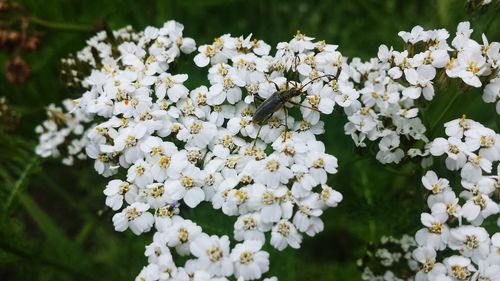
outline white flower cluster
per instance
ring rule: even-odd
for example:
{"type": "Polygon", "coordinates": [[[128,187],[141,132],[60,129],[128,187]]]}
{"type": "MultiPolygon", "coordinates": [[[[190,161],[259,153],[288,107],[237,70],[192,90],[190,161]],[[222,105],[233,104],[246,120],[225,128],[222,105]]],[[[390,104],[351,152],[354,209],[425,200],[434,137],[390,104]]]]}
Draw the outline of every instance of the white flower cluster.
{"type": "Polygon", "coordinates": [[[68,99],[63,101],[64,109],[56,106],[53,104],[49,105],[46,110],[48,119],[34,129],[40,134],[39,143],[36,148],[36,153],[43,157],[56,157],[63,156],[62,163],[68,165],[72,165],[76,159],[81,160],[86,159],[85,148],[88,142],[85,136],[85,128],[91,120],[88,116],[79,111],[71,112],[75,105],[71,100],[68,99]]]}
{"type": "MultiPolygon", "coordinates": [[[[423,186],[432,193],[427,200],[431,212],[421,214],[421,222],[425,226],[414,235],[419,246],[413,253],[414,259],[420,263],[421,268],[416,277],[416,281],[500,280],[500,232],[496,231],[490,234],[486,228],[487,222],[499,217],[500,210],[498,196],[500,184],[500,135],[478,123],[464,117],[449,122],[445,124],[447,138],[438,138],[429,143],[430,153],[434,156],[446,155],[446,167],[453,171],[460,171],[461,184],[464,189],[457,195],[446,178],[439,178],[434,171],[429,171],[422,177],[423,186]],[[438,255],[441,251],[445,257],[440,263],[438,255]]],[[[500,220],[493,222],[500,226],[500,220]]]]}
{"type": "Polygon", "coordinates": [[[500,83],[499,74],[500,46],[498,42],[489,43],[484,35],[482,45],[470,38],[472,31],[468,22],[459,23],[456,35],[449,46],[447,42],[450,33],[443,29],[425,31],[421,26],[416,26],[409,32],[401,32],[397,34],[406,42],[407,49],[400,52],[381,44],[377,57],[365,62],[355,57],[350,64],[350,76],[347,83],[353,83],[361,98],[345,111],[349,121],[345,126],[345,133],[351,135],[357,146],[366,146],[365,139],[372,141],[379,140],[376,158],[382,163],[398,163],[406,156],[412,157],[423,154],[415,145],[418,141],[429,142],[425,134],[428,129],[422,121],[419,107],[423,102],[432,100],[435,94],[435,87],[445,83],[446,78],[459,78],[467,85],[478,87],[486,84],[483,97],[485,102],[497,102],[497,111],[500,115],[500,83]]]}
{"type": "MultiPolygon", "coordinates": [[[[207,93],[208,103],[212,105],[219,105],[225,101],[238,107],[238,103],[243,100],[245,104],[252,104],[255,98],[261,100],[268,98],[275,92],[294,88],[306,91],[303,96],[299,95],[291,98],[288,105],[296,105],[300,106],[303,122],[295,125],[302,131],[311,129],[314,134],[323,133],[323,124],[320,120],[320,113],[331,114],[336,104],[345,107],[349,106],[358,96],[344,96],[344,93],[355,92],[351,85],[342,85],[340,89],[337,81],[337,77],[347,77],[348,73],[342,70],[346,60],[337,50],[338,46],[327,44],[323,41],[312,42],[313,38],[305,36],[298,31],[294,38],[289,42],[282,42],[277,45],[277,53],[273,56],[269,56],[270,46],[260,40],[252,40],[251,36],[234,38],[227,34],[215,39],[212,45],[203,45],[198,48],[199,53],[194,59],[196,64],[201,67],[211,65],[208,76],[211,86],[207,93]],[[247,92],[247,96],[242,100],[242,92],[247,92]]],[[[276,131],[271,127],[262,129],[262,139],[267,142],[275,137],[280,130],[276,131]]],[[[254,132],[250,130],[244,133],[254,137],[254,132]]],[[[269,123],[277,122],[274,117],[269,123]]],[[[275,117],[283,119],[283,115],[275,117]]],[[[230,127],[237,121],[232,121],[230,127]]]]}
{"type": "Polygon", "coordinates": [[[418,269],[418,265],[412,258],[412,251],[417,244],[414,238],[408,235],[403,235],[400,239],[390,236],[384,236],[380,239],[380,243],[374,247],[373,243],[369,245],[369,249],[363,258],[358,260],[357,263],[358,267],[362,269],[363,272],[361,278],[366,281],[413,281],[415,273],[418,269]],[[402,269],[400,273],[397,269],[402,269]]]}
{"type": "MultiPolygon", "coordinates": [[[[231,276],[244,280],[260,279],[269,269],[269,254],[261,249],[266,241],[265,233],[270,233],[270,243],[275,249],[300,248],[303,234],[313,236],[324,229],[321,214],[327,207],[335,207],[342,199],[342,195],[327,185],[327,176],[337,172],[337,159],[325,152],[324,144],[315,138],[324,132],[320,112],[331,113],[339,94],[330,83],[333,77],[342,76],[342,57],[335,46],[314,40],[299,33],[288,43],[280,43],[274,56],[269,56],[270,46],[260,40],[225,35],[215,39],[213,44],[201,46],[194,60],[199,67],[211,64],[208,76],[210,87],[202,86],[190,90],[184,85],[188,75],[168,73],[169,65],[182,53],[192,53],[196,48],[193,39],[182,37],[183,26],[170,20],[160,29],[149,27],[115,46],[109,44],[104,33],[89,43],[93,48],[86,48],[76,57],[92,66],[92,72],[81,81],[87,91],[73,103],[71,114],[59,113],[65,116],[65,127],[73,128],[70,116],[83,115],[94,122],[85,134],[85,151],[88,157],[95,159],[95,169],[105,177],[114,175],[121,169],[126,170],[126,178],[111,180],[105,188],[106,205],[118,212],[112,217],[116,231],[130,230],[137,235],[155,229],[154,239],[145,252],[149,263],[138,276],[138,280],[226,280],[231,276]],[[186,208],[195,208],[205,200],[228,216],[237,216],[232,237],[239,243],[231,247],[229,236],[208,236],[197,223],[180,216],[186,208]],[[257,108],[268,96],[295,93],[289,100],[275,99],[277,107],[262,113],[260,122],[253,117],[257,108]],[[183,266],[176,264],[171,253],[172,248],[178,255],[190,257],[183,266]],[[287,113],[300,105],[302,117],[297,120],[287,113]],[[92,57],[95,50],[99,58],[92,57]]],[[[52,156],[68,134],[61,134],[60,141],[51,141],[54,135],[60,134],[55,126],[51,131],[42,133],[38,151],[45,151],[42,156],[52,156]]]]}
{"type": "MultiPolygon", "coordinates": [[[[189,75],[169,72],[171,64],[182,54],[189,54],[196,50],[194,39],[182,37],[183,25],[170,20],[160,28],[149,27],[140,33],[127,28],[114,32],[111,39],[104,31],[90,39],[87,46],[73,58],[65,60],[72,85],[79,84],[86,90],[79,99],[65,102],[65,111],[52,105],[48,109],[49,119],[36,129],[41,135],[36,152],[43,157],[64,155],[65,164],[72,164],[74,159],[93,158],[98,173],[108,177],[124,171],[126,178],[110,180],[104,191],[107,206],[114,210],[113,223],[117,231],[130,230],[137,235],[154,230],[153,242],[145,248],[149,264],[139,273],[138,280],[227,280],[233,276],[239,280],[258,280],[269,270],[269,254],[263,250],[268,232],[270,245],[281,251],[287,247],[299,248],[304,234],[313,236],[324,229],[321,214],[327,207],[335,207],[343,196],[328,185],[328,176],[337,172],[337,159],[325,152],[324,144],[315,138],[325,132],[321,114],[331,114],[336,105],[342,107],[349,120],[344,128],[358,146],[366,146],[365,140],[378,141],[377,159],[383,163],[399,163],[405,157],[446,155],[446,168],[460,173],[464,190],[458,197],[446,181],[430,170],[421,181],[432,193],[427,203],[432,212],[422,214],[423,229],[416,234],[417,247],[412,256],[422,265],[415,280],[500,280],[499,262],[500,234],[490,235],[482,224],[499,213],[499,206],[494,197],[499,191],[500,138],[495,132],[465,117],[445,124],[447,138],[438,138],[430,142],[425,134],[428,129],[421,118],[420,105],[433,99],[436,86],[445,85],[447,78],[457,78],[472,87],[484,87],[483,101],[496,104],[500,115],[499,42],[489,43],[484,35],[482,44],[472,40],[469,22],[459,23],[455,38],[448,44],[449,33],[445,29],[425,31],[420,26],[399,34],[406,44],[406,51],[398,52],[384,45],[380,46],[377,57],[365,62],[355,57],[350,64],[337,50],[337,46],[297,33],[290,42],[279,43],[275,54],[271,56],[269,44],[251,37],[233,37],[228,34],[214,39],[213,43],[199,47],[193,62],[199,67],[208,67],[208,85],[189,90],[185,85],[189,75]],[[232,236],[237,243],[232,248],[229,236],[209,236],[193,221],[183,218],[183,210],[196,207],[206,202],[226,215],[236,217],[232,236]],[[445,250],[458,250],[460,255],[449,256],[440,264],[437,255],[445,250]],[[173,251],[188,259],[182,266],[175,263],[173,251]],[[459,205],[459,196],[466,201],[459,205]]],[[[388,266],[403,260],[387,251],[379,251],[375,254],[388,266]]],[[[381,277],[365,271],[366,280],[401,280],[389,270],[381,277]]]]}
{"type": "MultiPolygon", "coordinates": [[[[36,148],[36,153],[43,157],[62,157],[62,163],[69,165],[73,165],[75,159],[82,160],[88,158],[84,151],[88,141],[86,129],[94,127],[93,121],[95,115],[79,110],[75,109],[76,101],[70,99],[66,99],[62,102],[63,108],[50,104],[46,109],[48,119],[34,129],[40,135],[38,144],[36,148]]],[[[104,30],[87,40],[87,45],[73,57],[60,59],[63,66],[61,73],[64,77],[67,87],[75,87],[80,86],[86,89],[89,87],[88,81],[82,79],[90,74],[91,69],[103,66],[103,61],[110,57],[113,46],[112,42],[121,42],[138,41],[140,34],[134,31],[131,26],[128,26],[113,32],[112,41],[104,30]],[[94,56],[95,52],[98,56],[94,56]]]]}

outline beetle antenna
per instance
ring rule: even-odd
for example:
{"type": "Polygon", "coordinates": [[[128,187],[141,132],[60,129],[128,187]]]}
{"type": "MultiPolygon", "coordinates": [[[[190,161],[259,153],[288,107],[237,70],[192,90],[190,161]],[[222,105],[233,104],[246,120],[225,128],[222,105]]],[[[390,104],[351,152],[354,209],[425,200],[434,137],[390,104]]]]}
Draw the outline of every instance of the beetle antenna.
{"type": "Polygon", "coordinates": [[[302,86],[299,90],[299,92],[302,92],[303,88],[312,82],[322,78],[329,77],[336,78],[336,76],[334,75],[324,74],[326,75],[322,75],[312,79],[302,86]]]}

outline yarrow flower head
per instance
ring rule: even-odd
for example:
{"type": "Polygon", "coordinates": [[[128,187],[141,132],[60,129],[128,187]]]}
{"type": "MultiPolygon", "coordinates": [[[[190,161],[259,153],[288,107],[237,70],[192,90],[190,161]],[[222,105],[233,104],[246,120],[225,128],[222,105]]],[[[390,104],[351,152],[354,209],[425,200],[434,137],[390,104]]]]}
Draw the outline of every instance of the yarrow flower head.
{"type": "Polygon", "coordinates": [[[100,33],[88,41],[88,45],[71,60],[71,64],[87,64],[91,70],[81,77],[82,96],[66,103],[66,112],[51,105],[48,111],[49,120],[37,129],[41,136],[37,152],[43,156],[59,156],[60,150],[67,139],[75,139],[66,162],[70,165],[74,157],[94,159],[97,172],[106,177],[113,177],[104,190],[106,205],[117,212],[112,218],[116,231],[130,230],[137,235],[150,231],[154,232],[153,242],[144,251],[149,263],[139,274],[138,279],[155,280],[225,280],[231,276],[244,280],[260,279],[269,269],[269,254],[262,249],[266,239],[265,233],[270,233],[269,244],[280,251],[288,247],[299,248],[304,235],[313,236],[324,229],[321,216],[327,207],[336,207],[343,197],[328,184],[329,176],[337,172],[337,159],[327,153],[324,144],[315,138],[324,132],[320,113],[331,114],[336,103],[345,108],[357,105],[358,94],[351,85],[339,80],[348,76],[345,60],[335,46],[298,33],[290,42],[280,43],[274,56],[269,45],[252,37],[233,37],[227,34],[215,39],[211,45],[200,46],[194,60],[198,67],[208,66],[208,84],[190,90],[185,84],[189,78],[187,74],[170,72],[170,66],[178,57],[196,51],[194,40],[182,36],[182,24],[170,20],[160,28],[149,27],[138,33],[129,28],[116,31],[111,35],[100,33]],[[233,235],[238,244],[233,244],[229,236],[208,235],[196,222],[183,218],[185,208],[195,208],[206,201],[227,216],[237,216],[233,235]],[[255,114],[261,103],[274,95],[289,95],[261,120],[255,114]],[[184,265],[177,265],[172,251],[187,258],[184,265]],[[121,170],[125,171],[125,179],[114,176],[121,170]],[[297,119],[292,116],[291,111],[297,111],[297,119]]]}
{"type": "MultiPolygon", "coordinates": [[[[331,175],[337,173],[338,163],[317,137],[325,132],[322,114],[332,114],[336,108],[348,116],[344,129],[359,148],[375,141],[376,159],[383,164],[399,163],[413,159],[422,160],[422,166],[430,167],[433,157],[445,156],[445,166],[452,171],[459,171],[463,191],[456,193],[457,186],[430,169],[422,178],[422,184],[430,194],[427,199],[429,210],[420,215],[422,226],[413,239],[389,240],[404,251],[383,249],[374,253],[386,267],[401,261],[408,263],[417,280],[498,280],[498,233],[491,235],[482,224],[500,213],[496,195],[499,183],[500,137],[496,132],[464,116],[444,124],[446,137],[429,138],[425,120],[419,106],[433,100],[445,79],[454,78],[471,87],[484,87],[483,101],[499,105],[499,42],[489,42],[484,35],[482,44],[472,40],[469,22],[459,23],[455,36],[448,42],[451,33],[443,29],[425,30],[419,26],[398,34],[405,42],[405,50],[398,51],[384,45],[380,46],[377,57],[365,62],[357,58],[349,60],[340,53],[337,46],[307,36],[298,31],[290,41],[278,43],[274,54],[269,45],[251,35],[236,37],[226,34],[214,39],[212,43],[196,47],[195,40],[183,36],[183,25],[169,20],[161,28],[149,27],[137,33],[130,26],[110,33],[101,32],[89,40],[85,48],[64,62],[71,69],[83,64],[89,72],[75,72],[72,83],[82,89],[81,97],[63,102],[64,109],[51,105],[47,109],[48,119],[35,129],[41,136],[35,152],[44,157],[63,155],[63,163],[70,165],[77,159],[93,158],[96,171],[105,177],[112,177],[104,189],[105,204],[116,212],[112,220],[116,231],[130,230],[137,235],[153,230],[153,242],[144,250],[149,263],[138,275],[138,280],[253,280],[263,277],[269,269],[269,254],[263,250],[265,242],[280,251],[288,247],[299,249],[305,236],[314,236],[325,228],[321,217],[327,208],[337,206],[344,197],[330,185],[331,175]],[[225,215],[235,217],[234,232],[219,236],[207,234],[197,222],[186,219],[186,209],[210,206],[225,215]],[[189,75],[174,72],[170,65],[179,57],[196,51],[194,65],[208,70],[207,84],[190,89],[186,86],[189,75]],[[178,264],[172,251],[186,258],[184,264],[178,264]]],[[[386,270],[382,278],[365,269],[363,280],[396,280],[396,273],[386,270]]]]}
{"type": "Polygon", "coordinates": [[[484,221],[492,217],[497,217],[500,212],[499,204],[493,194],[498,184],[498,172],[491,169],[492,164],[499,166],[500,158],[495,152],[487,157],[488,165],[481,163],[485,152],[480,152],[487,147],[495,146],[496,139],[499,135],[477,122],[464,117],[445,123],[447,138],[437,138],[430,143],[429,147],[431,155],[440,156],[446,155],[446,165],[449,170],[459,170],[463,190],[457,195],[447,179],[438,177],[434,171],[428,171],[422,179],[423,186],[431,192],[427,200],[431,213],[422,213],[422,222],[426,228],[419,230],[415,236],[418,246],[413,253],[415,260],[421,264],[421,268],[416,276],[417,280],[495,280],[500,278],[500,268],[495,258],[498,255],[492,239],[498,236],[498,232],[492,234],[482,225],[484,221]],[[441,262],[437,261],[437,252],[449,253],[441,262]],[[477,143],[474,139],[481,139],[482,143],[477,143]],[[487,143],[487,135],[492,142],[487,143]]]}

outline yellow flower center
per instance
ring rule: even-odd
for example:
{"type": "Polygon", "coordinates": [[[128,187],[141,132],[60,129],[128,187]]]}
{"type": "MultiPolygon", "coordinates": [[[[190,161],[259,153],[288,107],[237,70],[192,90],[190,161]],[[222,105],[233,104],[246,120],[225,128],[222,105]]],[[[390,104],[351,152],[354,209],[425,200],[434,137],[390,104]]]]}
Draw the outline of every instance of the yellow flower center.
{"type": "Polygon", "coordinates": [[[269,171],[274,173],[274,172],[278,171],[279,167],[279,162],[273,159],[271,160],[269,160],[266,164],[266,169],[269,171]]]}
{"type": "Polygon", "coordinates": [[[189,237],[189,233],[186,228],[182,227],[178,229],[178,238],[180,242],[184,244],[185,243],[188,241],[189,237]]]}
{"type": "Polygon", "coordinates": [[[191,177],[187,176],[182,176],[181,179],[181,185],[187,189],[190,189],[194,187],[194,181],[191,177]]]}
{"type": "Polygon", "coordinates": [[[243,251],[240,256],[240,263],[244,265],[246,265],[252,263],[254,259],[254,254],[252,252],[248,251],[243,251]]]}
{"type": "Polygon", "coordinates": [[[207,253],[209,257],[210,261],[215,262],[219,261],[223,256],[223,254],[221,250],[218,246],[214,246],[209,249],[208,249],[207,253]]]}

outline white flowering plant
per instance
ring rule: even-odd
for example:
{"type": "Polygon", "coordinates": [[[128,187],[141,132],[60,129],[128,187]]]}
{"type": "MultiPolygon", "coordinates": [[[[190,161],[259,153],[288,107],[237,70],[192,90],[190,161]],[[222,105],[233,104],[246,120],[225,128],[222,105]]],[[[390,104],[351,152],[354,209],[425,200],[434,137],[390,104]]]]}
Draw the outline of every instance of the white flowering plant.
{"type": "Polygon", "coordinates": [[[484,108],[489,107],[497,120],[500,113],[500,44],[482,35],[481,41],[473,40],[470,22],[460,22],[454,35],[445,29],[425,30],[420,26],[399,33],[405,47],[400,50],[381,44],[376,57],[366,60],[342,56],[342,47],[304,35],[299,30],[289,41],[278,43],[275,48],[251,35],[243,36],[221,35],[208,44],[197,45],[194,39],[184,36],[184,26],[176,21],[168,21],[160,27],[147,27],[140,32],[128,27],[111,32],[100,32],[87,41],[87,46],[75,55],[63,60],[64,74],[70,86],[81,91],[78,97],[63,101],[64,109],[53,104],[47,107],[47,118],[36,129],[40,139],[35,152],[42,157],[59,157],[65,165],[74,165],[79,160],[90,159],[96,172],[106,178],[107,184],[102,187],[102,201],[113,214],[111,221],[116,231],[150,236],[152,240],[144,247],[145,265],[137,274],[136,280],[277,280],[268,272],[274,265],[270,254],[290,248],[296,249],[323,231],[326,209],[344,204],[356,206],[340,193],[334,175],[359,161],[378,161],[374,166],[399,177],[420,177],[424,189],[407,193],[417,198],[427,190],[426,200],[429,210],[419,205],[422,228],[410,237],[381,239],[380,248],[367,254],[368,258],[376,258],[383,267],[372,269],[364,258],[360,260],[363,280],[500,280],[499,187],[500,135],[486,126],[465,116],[448,121],[449,110],[462,96],[475,89],[481,89],[484,108]],[[331,116],[336,116],[357,149],[345,166],[327,151],[324,140],[332,136],[325,124],[331,116]],[[189,73],[178,72],[182,64],[193,64],[207,76],[204,83],[192,86],[189,73]],[[212,209],[210,221],[197,221],[196,211],[212,209]],[[222,231],[216,227],[219,220],[230,220],[232,227],[222,231]],[[438,104],[443,90],[450,87],[452,97],[438,104]],[[434,171],[449,175],[448,180],[434,171]]]}

